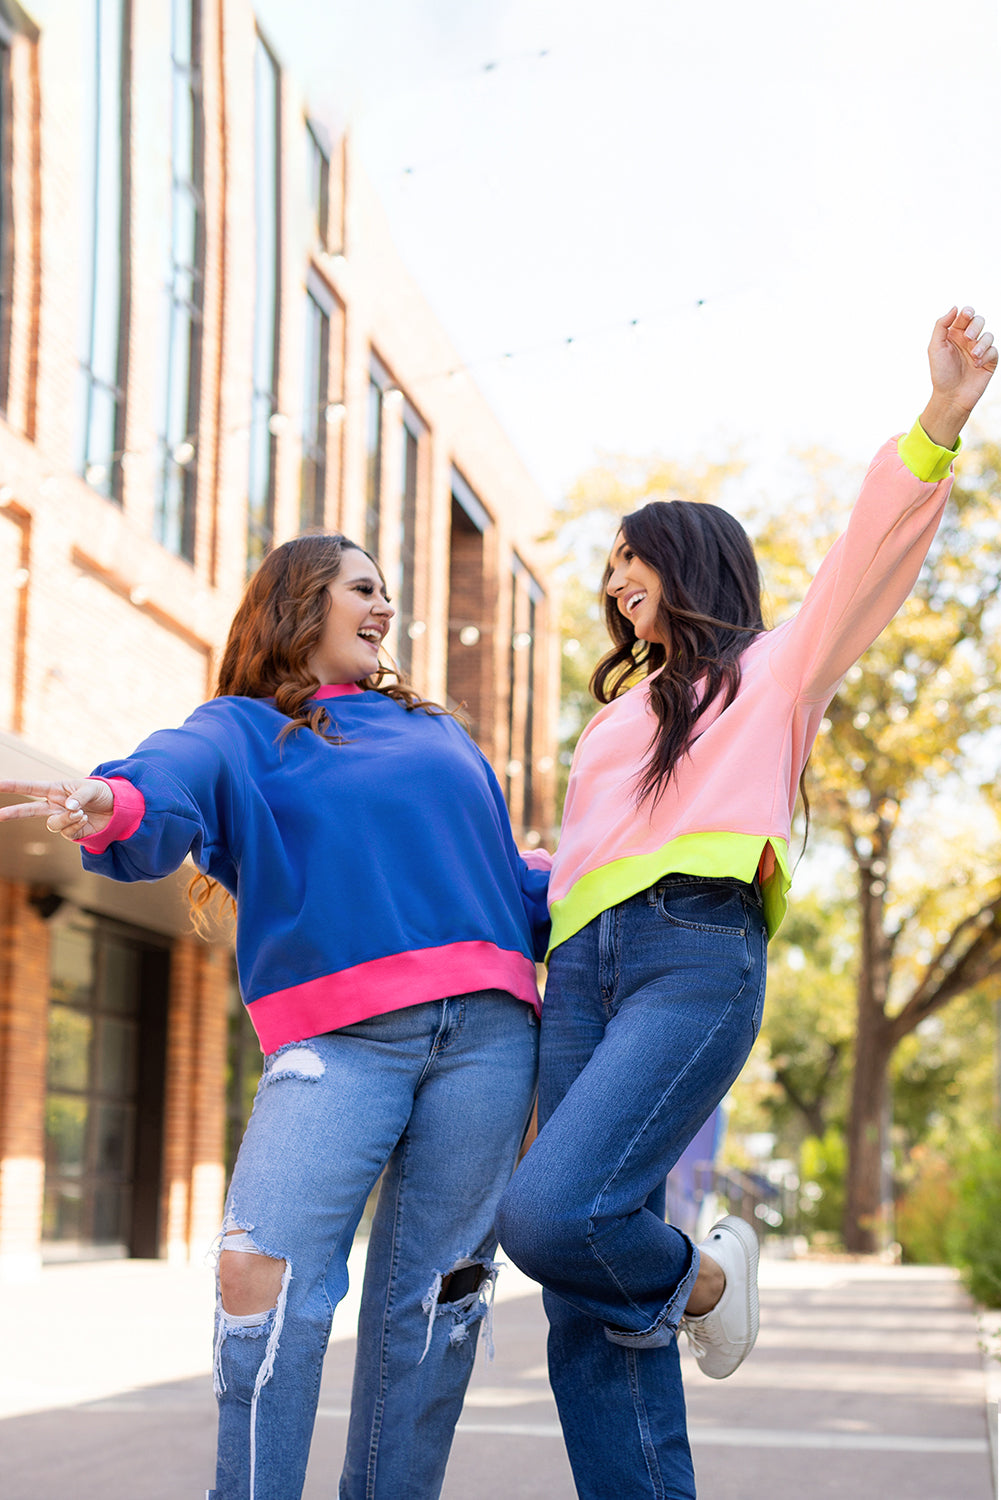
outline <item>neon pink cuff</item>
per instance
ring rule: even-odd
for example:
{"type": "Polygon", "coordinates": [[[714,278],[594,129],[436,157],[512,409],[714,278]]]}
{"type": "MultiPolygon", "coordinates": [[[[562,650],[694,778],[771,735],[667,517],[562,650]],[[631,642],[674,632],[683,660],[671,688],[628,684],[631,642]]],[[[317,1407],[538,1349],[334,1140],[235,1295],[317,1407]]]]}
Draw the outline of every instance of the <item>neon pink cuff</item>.
{"type": "Polygon", "coordinates": [[[145,812],[145,801],[141,791],[124,778],[92,778],[104,782],[112,791],[114,798],[114,806],[107,828],[80,844],[90,853],[97,855],[104,853],[112,842],[127,840],[136,832],[145,812]]]}

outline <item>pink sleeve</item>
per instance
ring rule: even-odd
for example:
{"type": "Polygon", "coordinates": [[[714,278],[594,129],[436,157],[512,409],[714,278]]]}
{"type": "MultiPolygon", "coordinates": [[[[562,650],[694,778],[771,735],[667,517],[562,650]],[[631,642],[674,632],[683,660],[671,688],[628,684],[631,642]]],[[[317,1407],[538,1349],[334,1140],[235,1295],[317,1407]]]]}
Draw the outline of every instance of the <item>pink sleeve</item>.
{"type": "Polygon", "coordinates": [[[530,850],[520,850],[519,853],[522,860],[529,869],[548,871],[551,869],[553,857],[551,853],[541,847],[530,850]]]}
{"type": "Polygon", "coordinates": [[[94,855],[103,854],[111,843],[128,839],[136,832],[145,812],[145,800],[140,790],[124,778],[93,778],[102,781],[113,791],[114,805],[111,817],[106,828],[89,839],[80,841],[83,848],[94,855]]]}
{"type": "Polygon", "coordinates": [[[770,658],[773,675],[790,693],[807,701],[823,701],[835,691],[843,675],[886,627],[913,587],[938,526],[951,488],[951,476],[936,483],[919,481],[899,457],[895,439],[884,446],[870,465],[845,532],[834,544],[817,573],[796,616],[775,632],[775,646],[770,658]]]}

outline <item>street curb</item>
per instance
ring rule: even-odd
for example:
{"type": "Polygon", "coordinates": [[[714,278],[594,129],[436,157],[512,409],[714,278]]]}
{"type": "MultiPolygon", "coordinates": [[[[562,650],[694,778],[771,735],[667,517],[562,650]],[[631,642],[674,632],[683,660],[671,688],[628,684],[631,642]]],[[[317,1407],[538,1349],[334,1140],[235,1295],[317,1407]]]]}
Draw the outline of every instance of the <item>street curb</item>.
{"type": "Polygon", "coordinates": [[[991,1455],[992,1472],[996,1497],[1001,1500],[1001,1456],[999,1452],[999,1427],[1001,1423],[1001,1310],[980,1308],[978,1314],[979,1343],[983,1362],[985,1386],[986,1418],[991,1455]]]}

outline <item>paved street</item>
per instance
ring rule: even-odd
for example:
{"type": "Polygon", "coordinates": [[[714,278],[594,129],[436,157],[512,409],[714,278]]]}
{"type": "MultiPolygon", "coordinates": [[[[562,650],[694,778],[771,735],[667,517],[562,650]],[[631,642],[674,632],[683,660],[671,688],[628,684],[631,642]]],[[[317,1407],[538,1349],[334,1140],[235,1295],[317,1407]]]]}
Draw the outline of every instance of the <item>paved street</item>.
{"type": "MultiPolygon", "coordinates": [[[[726,1383],[706,1380],[686,1354],[686,1385],[701,1500],[822,1500],[826,1496],[871,1500],[994,1500],[994,1461],[989,1450],[986,1381],[975,1314],[951,1273],[935,1268],[896,1268],[867,1263],[764,1261],[762,1269],[762,1333],[752,1358],[726,1383]]],[[[212,1284],[208,1270],[176,1270],[149,1261],[48,1268],[34,1285],[0,1288],[0,1469],[3,1500],[201,1500],[212,1473],[214,1407],[208,1378],[212,1284]]],[[[536,1288],[508,1268],[502,1275],[496,1310],[496,1360],[480,1359],[454,1446],[443,1500],[573,1500],[574,1492],[545,1375],[544,1320],[536,1288]]],[[[336,1490],[350,1388],[353,1306],[339,1309],[324,1379],[305,1500],[332,1500],[336,1490]]]]}

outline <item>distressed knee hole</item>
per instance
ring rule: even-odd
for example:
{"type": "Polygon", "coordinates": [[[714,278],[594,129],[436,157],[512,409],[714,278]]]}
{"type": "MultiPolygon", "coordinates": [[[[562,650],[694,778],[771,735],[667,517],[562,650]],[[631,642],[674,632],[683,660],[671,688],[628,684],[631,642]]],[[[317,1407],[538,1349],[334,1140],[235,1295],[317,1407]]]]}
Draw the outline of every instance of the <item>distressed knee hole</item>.
{"type": "Polygon", "coordinates": [[[441,1304],[458,1302],[480,1290],[488,1278],[489,1272],[482,1264],[472,1263],[457,1268],[443,1276],[437,1300],[441,1304]]]}
{"type": "Polygon", "coordinates": [[[325,1064],[313,1048],[302,1044],[292,1044],[276,1052],[266,1067],[262,1080],[262,1087],[284,1078],[292,1078],[304,1081],[315,1081],[322,1077],[325,1071],[325,1064]]]}
{"type": "MultiPolygon", "coordinates": [[[[227,1355],[232,1341],[257,1341],[261,1352],[251,1392],[247,1391],[247,1399],[255,1403],[263,1386],[271,1379],[281,1337],[292,1269],[290,1261],[263,1252],[254,1242],[248,1230],[224,1227],[218,1262],[219,1289],[213,1361],[213,1387],[218,1398],[227,1390],[226,1370],[233,1374],[227,1355]],[[226,1240],[232,1244],[232,1249],[226,1248],[226,1240]]],[[[241,1380],[240,1365],[238,1361],[234,1369],[241,1380]]]]}
{"type": "Polygon", "coordinates": [[[436,1274],[421,1306],[428,1319],[427,1336],[422,1361],[430,1350],[436,1319],[449,1319],[448,1343],[451,1348],[469,1341],[470,1330],[480,1319],[484,1319],[488,1355],[492,1358],[492,1307],[498,1269],[497,1263],[464,1258],[457,1261],[449,1272],[436,1274]]]}
{"type": "Polygon", "coordinates": [[[219,1260],[219,1294],[223,1312],[228,1316],[239,1318],[258,1318],[262,1324],[277,1304],[286,1268],[285,1260],[269,1256],[258,1250],[247,1230],[231,1230],[224,1235],[219,1260]],[[231,1249],[227,1244],[230,1240],[234,1241],[231,1249]]]}

